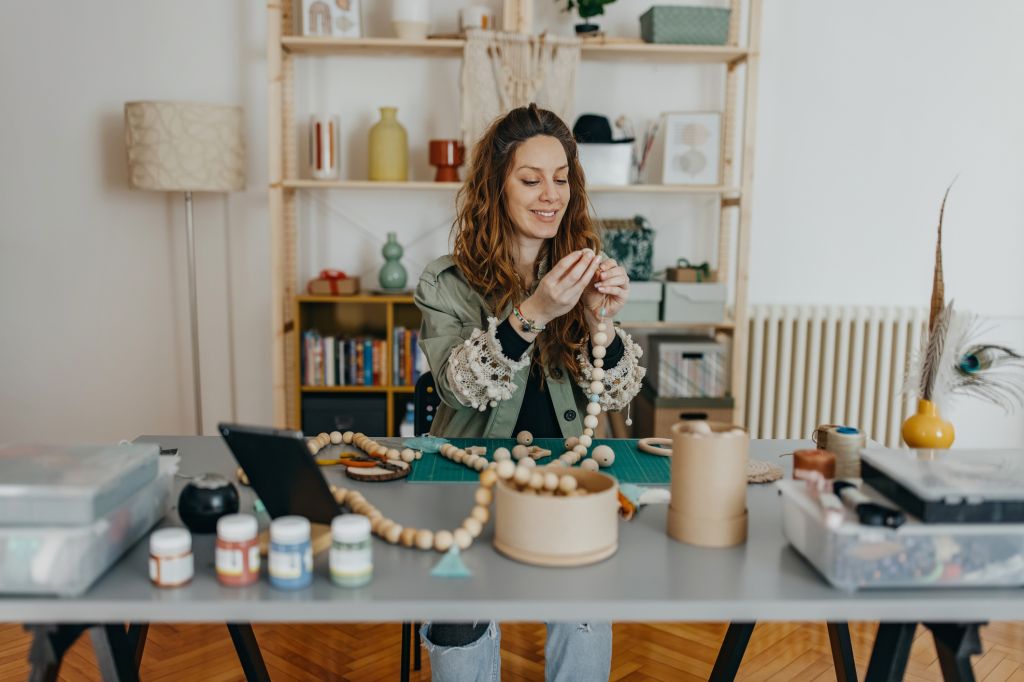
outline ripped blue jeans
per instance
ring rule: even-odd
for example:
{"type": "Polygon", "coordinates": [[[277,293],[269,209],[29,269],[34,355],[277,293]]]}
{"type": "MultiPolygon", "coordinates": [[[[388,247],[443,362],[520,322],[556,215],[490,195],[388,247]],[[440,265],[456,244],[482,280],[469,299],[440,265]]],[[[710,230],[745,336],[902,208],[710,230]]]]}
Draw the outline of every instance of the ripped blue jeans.
{"type": "MultiPolygon", "coordinates": [[[[593,681],[609,679],[612,648],[612,629],[610,623],[559,623],[547,623],[547,635],[545,651],[545,678],[546,682],[593,681]]],[[[441,682],[497,682],[501,679],[500,626],[493,621],[486,625],[485,631],[474,640],[462,645],[443,645],[431,639],[431,622],[422,626],[420,634],[429,655],[433,680],[441,682]]],[[[472,631],[473,625],[440,627],[461,627],[462,632],[472,631]]]]}

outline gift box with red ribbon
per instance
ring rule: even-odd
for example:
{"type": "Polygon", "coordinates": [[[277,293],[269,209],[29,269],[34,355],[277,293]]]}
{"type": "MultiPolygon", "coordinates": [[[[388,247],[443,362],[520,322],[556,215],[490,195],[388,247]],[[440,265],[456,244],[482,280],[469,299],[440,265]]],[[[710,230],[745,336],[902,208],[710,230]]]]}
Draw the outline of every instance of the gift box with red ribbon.
{"type": "Polygon", "coordinates": [[[329,269],[325,269],[320,272],[318,277],[309,281],[307,288],[308,293],[312,295],[353,295],[359,293],[359,277],[349,277],[344,271],[329,269]]]}

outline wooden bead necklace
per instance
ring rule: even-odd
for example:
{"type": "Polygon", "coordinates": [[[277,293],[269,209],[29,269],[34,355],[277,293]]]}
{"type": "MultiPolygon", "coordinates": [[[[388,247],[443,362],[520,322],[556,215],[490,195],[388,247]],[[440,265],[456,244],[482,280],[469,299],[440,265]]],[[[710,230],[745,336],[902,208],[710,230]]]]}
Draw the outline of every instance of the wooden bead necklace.
{"type": "Polygon", "coordinates": [[[325,432],[307,439],[307,446],[310,452],[314,457],[322,450],[331,445],[350,444],[361,450],[369,456],[383,461],[390,460],[400,460],[408,464],[422,457],[421,452],[406,448],[400,451],[395,448],[389,448],[358,432],[347,431],[343,432],[335,431],[329,434],[325,432]]]}
{"type": "Polygon", "coordinates": [[[538,468],[521,462],[518,466],[509,459],[488,464],[481,472],[479,486],[474,494],[474,506],[459,528],[435,531],[404,526],[385,516],[358,491],[335,486],[330,489],[338,505],[347,507],[351,511],[365,516],[371,521],[371,532],[391,544],[412,548],[445,552],[455,544],[463,551],[470,547],[474,539],[478,537],[490,519],[490,506],[494,499],[493,489],[499,479],[504,480],[521,492],[569,497],[587,495],[589,491],[580,487],[577,480],[571,475],[559,475],[548,467],[538,468]]]}

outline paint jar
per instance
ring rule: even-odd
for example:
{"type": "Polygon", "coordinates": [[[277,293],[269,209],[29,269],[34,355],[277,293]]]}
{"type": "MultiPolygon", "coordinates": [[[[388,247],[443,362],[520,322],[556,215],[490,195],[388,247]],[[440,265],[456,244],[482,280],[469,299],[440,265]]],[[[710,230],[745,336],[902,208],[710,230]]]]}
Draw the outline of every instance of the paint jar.
{"type": "Polygon", "coordinates": [[[369,519],[365,516],[353,513],[340,515],[334,518],[331,525],[332,545],[330,553],[330,568],[332,580],[335,584],[345,587],[358,587],[371,582],[373,569],[371,539],[371,525],[369,519]]]}
{"type": "Polygon", "coordinates": [[[311,527],[308,519],[298,516],[283,516],[272,521],[270,529],[269,569],[270,581],[274,587],[282,589],[298,589],[309,586],[312,581],[312,548],[310,539],[311,527]]]}
{"type": "Polygon", "coordinates": [[[152,583],[159,587],[178,587],[191,581],[194,575],[194,562],[191,533],[186,529],[177,527],[159,529],[151,534],[150,542],[149,572],[152,583]]]}
{"type": "Polygon", "coordinates": [[[218,580],[224,586],[246,586],[254,583],[259,579],[260,563],[260,554],[257,536],[258,525],[255,516],[248,514],[230,514],[220,518],[217,523],[217,537],[215,549],[215,567],[218,580]]]}

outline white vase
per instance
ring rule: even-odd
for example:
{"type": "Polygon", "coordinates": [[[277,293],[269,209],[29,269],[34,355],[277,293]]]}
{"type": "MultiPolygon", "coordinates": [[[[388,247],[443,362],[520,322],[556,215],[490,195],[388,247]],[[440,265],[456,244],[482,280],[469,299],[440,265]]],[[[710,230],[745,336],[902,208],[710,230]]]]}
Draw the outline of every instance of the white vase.
{"type": "Polygon", "coordinates": [[[430,22],[430,0],[392,0],[392,26],[398,38],[408,40],[423,40],[427,38],[430,22]]]}

